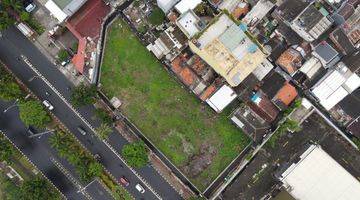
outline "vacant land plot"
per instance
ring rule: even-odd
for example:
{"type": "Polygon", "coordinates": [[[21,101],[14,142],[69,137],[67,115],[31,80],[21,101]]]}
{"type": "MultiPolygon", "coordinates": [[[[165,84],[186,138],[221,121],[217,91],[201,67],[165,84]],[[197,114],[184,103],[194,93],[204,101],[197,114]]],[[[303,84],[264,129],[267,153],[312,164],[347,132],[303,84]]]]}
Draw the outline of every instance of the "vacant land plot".
{"type": "Polygon", "coordinates": [[[101,82],[103,91],[110,97],[117,96],[123,103],[121,109],[134,124],[176,165],[201,189],[205,188],[243,149],[249,143],[249,139],[238,129],[230,123],[226,113],[218,115],[212,111],[179,85],[137,39],[124,21],[117,19],[109,29],[102,69],[101,82]]]}

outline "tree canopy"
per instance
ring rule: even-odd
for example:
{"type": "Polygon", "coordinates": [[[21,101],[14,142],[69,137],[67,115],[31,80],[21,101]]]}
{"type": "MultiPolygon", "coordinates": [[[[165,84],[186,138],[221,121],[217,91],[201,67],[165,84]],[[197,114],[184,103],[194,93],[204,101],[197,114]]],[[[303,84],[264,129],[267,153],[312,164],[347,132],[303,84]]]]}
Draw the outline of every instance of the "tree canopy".
{"type": "Polygon", "coordinates": [[[60,199],[60,197],[58,193],[56,193],[49,183],[45,180],[39,177],[34,178],[36,179],[30,179],[32,180],[25,181],[21,187],[21,199],[24,200],[44,199],[49,199],[53,200],[60,199]]]}
{"type": "Polygon", "coordinates": [[[76,106],[81,106],[93,104],[95,101],[94,97],[96,97],[96,87],[95,85],[87,86],[83,84],[81,84],[74,89],[71,95],[71,99],[72,103],[76,106]]]}
{"type": "Polygon", "coordinates": [[[0,161],[5,161],[10,162],[10,159],[13,154],[14,153],[13,148],[11,144],[6,138],[1,135],[0,138],[0,161]]]}
{"type": "Polygon", "coordinates": [[[30,100],[28,101],[20,102],[19,104],[20,114],[20,118],[27,126],[31,125],[40,128],[44,128],[46,124],[50,122],[51,120],[50,116],[48,114],[45,110],[43,106],[39,101],[34,100],[30,100]]]}
{"type": "Polygon", "coordinates": [[[108,124],[102,123],[97,129],[96,127],[96,131],[98,135],[101,140],[108,139],[109,135],[112,133],[112,129],[111,128],[108,124]]]}
{"type": "Polygon", "coordinates": [[[142,141],[138,141],[140,142],[135,142],[130,144],[124,145],[123,149],[122,150],[122,154],[126,160],[129,165],[133,167],[139,168],[145,166],[148,162],[148,156],[147,151],[145,145],[142,141]]]}

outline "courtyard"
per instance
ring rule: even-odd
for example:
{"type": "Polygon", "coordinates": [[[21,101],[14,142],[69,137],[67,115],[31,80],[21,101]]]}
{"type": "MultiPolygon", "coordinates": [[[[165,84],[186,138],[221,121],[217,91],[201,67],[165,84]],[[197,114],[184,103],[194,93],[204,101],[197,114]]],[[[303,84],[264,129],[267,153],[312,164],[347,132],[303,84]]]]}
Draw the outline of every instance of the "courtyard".
{"type": "Polygon", "coordinates": [[[159,61],[142,45],[131,31],[129,26],[121,19],[116,19],[109,28],[105,48],[104,58],[101,69],[101,89],[111,99],[114,95],[122,101],[121,111],[184,173],[200,190],[204,190],[249,143],[250,139],[228,120],[229,110],[225,110],[222,114],[217,114],[181,86],[163,67],[159,61]]]}

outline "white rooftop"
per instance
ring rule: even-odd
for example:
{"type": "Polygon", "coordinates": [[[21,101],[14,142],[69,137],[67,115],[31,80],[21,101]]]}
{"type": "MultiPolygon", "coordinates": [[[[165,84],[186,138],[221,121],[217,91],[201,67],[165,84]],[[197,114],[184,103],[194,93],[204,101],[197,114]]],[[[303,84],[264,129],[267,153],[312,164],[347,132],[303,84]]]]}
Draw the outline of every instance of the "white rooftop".
{"type": "Polygon", "coordinates": [[[51,0],[50,0],[46,2],[45,7],[50,11],[51,15],[53,15],[59,22],[63,22],[68,16],[60,7],[51,0]]]}
{"type": "Polygon", "coordinates": [[[175,9],[181,14],[185,13],[186,12],[190,9],[192,10],[203,1],[201,0],[182,0],[177,4],[175,5],[175,9]]]}
{"type": "Polygon", "coordinates": [[[358,75],[352,72],[345,66],[339,63],[337,69],[329,72],[313,87],[312,91],[315,96],[319,99],[320,103],[326,110],[330,110],[334,106],[349,94],[351,93],[360,86],[360,79],[358,75]]]}
{"type": "Polygon", "coordinates": [[[320,147],[321,146],[311,145],[300,157],[300,161],[291,165],[281,176],[280,179],[287,190],[295,199],[304,200],[354,200],[358,200],[360,196],[360,182],[348,172],[320,147]]]}
{"type": "Polygon", "coordinates": [[[228,86],[227,85],[223,85],[219,90],[208,99],[206,101],[215,111],[219,113],[228,105],[237,97],[236,93],[228,86]]]}
{"type": "Polygon", "coordinates": [[[200,32],[200,29],[196,25],[199,21],[198,17],[191,11],[189,11],[185,13],[178,18],[177,23],[178,27],[185,33],[185,35],[189,38],[193,37],[196,33],[200,32]]]}
{"type": "Polygon", "coordinates": [[[168,13],[172,8],[179,0],[157,0],[157,4],[160,9],[163,9],[161,10],[165,13],[168,13]]]}

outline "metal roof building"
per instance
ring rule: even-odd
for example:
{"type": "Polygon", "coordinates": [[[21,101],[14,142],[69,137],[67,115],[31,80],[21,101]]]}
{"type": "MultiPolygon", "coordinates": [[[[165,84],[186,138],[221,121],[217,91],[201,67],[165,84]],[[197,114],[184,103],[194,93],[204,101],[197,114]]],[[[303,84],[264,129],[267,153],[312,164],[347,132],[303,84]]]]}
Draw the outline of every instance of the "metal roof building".
{"type": "Polygon", "coordinates": [[[287,192],[296,199],[305,200],[323,199],[330,200],[358,200],[360,196],[360,182],[347,171],[319,146],[315,145],[311,145],[300,157],[300,160],[292,164],[281,174],[279,178],[287,192]]]}

